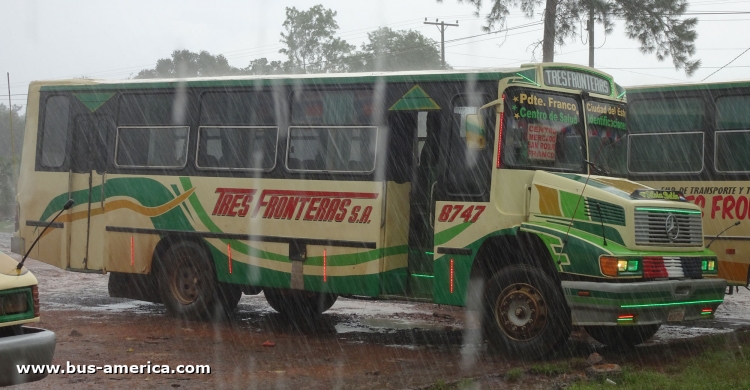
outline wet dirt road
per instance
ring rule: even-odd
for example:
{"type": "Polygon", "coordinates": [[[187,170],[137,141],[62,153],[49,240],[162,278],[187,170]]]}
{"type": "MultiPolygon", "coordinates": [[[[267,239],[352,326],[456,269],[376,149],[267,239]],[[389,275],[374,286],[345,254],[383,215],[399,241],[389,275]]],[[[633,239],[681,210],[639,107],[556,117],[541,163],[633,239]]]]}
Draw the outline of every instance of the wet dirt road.
{"type": "MultiPolygon", "coordinates": [[[[488,352],[478,336],[478,325],[472,315],[463,309],[429,304],[341,299],[315,324],[292,324],[270,309],[262,295],[242,297],[238,309],[230,319],[220,323],[183,322],[168,316],[162,305],[108,297],[106,275],[72,273],[29,259],[27,266],[39,279],[42,320],[39,326],[57,333],[57,346],[53,363],[64,365],[139,365],[154,364],[175,366],[193,364],[210,365],[212,374],[59,374],[18,388],[141,388],[311,388],[419,388],[441,381],[448,382],[470,377],[489,377],[483,382],[490,387],[512,385],[503,383],[501,374],[511,368],[524,366],[524,362],[510,361],[503,356],[488,352]],[[273,346],[263,346],[270,341],[273,346]]],[[[742,288],[739,293],[728,297],[718,311],[715,320],[687,326],[664,326],[648,344],[664,344],[674,340],[732,331],[750,325],[750,293],[742,288]]],[[[584,358],[598,346],[583,333],[574,334],[570,353],[584,358]]],[[[550,388],[549,380],[540,379],[534,382],[523,384],[523,388],[550,388]]],[[[9,253],[9,234],[0,233],[0,251],[9,253]]]]}

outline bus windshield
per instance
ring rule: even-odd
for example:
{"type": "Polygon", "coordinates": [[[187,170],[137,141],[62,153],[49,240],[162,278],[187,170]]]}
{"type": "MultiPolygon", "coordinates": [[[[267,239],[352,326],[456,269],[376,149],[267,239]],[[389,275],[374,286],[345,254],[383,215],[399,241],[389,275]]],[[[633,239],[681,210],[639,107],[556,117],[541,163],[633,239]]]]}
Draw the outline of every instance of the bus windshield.
{"type": "Polygon", "coordinates": [[[509,88],[505,95],[505,117],[502,156],[503,166],[510,168],[560,170],[579,172],[583,171],[583,162],[585,154],[585,144],[582,135],[581,105],[579,97],[555,93],[543,93],[539,91],[516,88],[509,88]]]}
{"type": "Polygon", "coordinates": [[[627,151],[626,106],[622,103],[613,103],[592,99],[586,101],[585,105],[587,122],[590,161],[612,174],[627,174],[627,151]]]}

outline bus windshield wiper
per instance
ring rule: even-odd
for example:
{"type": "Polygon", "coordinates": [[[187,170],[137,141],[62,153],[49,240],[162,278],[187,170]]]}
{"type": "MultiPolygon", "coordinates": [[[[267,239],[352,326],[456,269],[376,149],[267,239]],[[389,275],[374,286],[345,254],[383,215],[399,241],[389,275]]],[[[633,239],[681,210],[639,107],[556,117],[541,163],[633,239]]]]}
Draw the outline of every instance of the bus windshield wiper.
{"type": "Polygon", "coordinates": [[[607,170],[603,168],[588,160],[583,160],[583,161],[595,170],[606,175],[611,175],[607,170]]]}
{"type": "Polygon", "coordinates": [[[63,207],[53,219],[46,225],[42,231],[37,237],[26,252],[22,259],[17,266],[17,270],[21,270],[23,267],[25,261],[33,248],[51,225],[62,213],[72,207],[75,203],[73,199],[69,199],[63,206],[63,207]]]}

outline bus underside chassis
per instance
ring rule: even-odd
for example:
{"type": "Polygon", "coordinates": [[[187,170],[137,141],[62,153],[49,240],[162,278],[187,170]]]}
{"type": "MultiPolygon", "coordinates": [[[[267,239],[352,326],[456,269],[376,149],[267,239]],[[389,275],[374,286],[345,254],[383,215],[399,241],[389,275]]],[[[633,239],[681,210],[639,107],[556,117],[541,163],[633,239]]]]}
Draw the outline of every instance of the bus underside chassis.
{"type": "Polygon", "coordinates": [[[482,324],[485,335],[491,346],[515,357],[533,359],[543,356],[548,352],[567,341],[571,331],[571,321],[565,300],[560,289],[553,279],[539,268],[525,265],[512,265],[503,268],[496,272],[487,283],[484,295],[482,324]]]}
{"type": "Polygon", "coordinates": [[[264,293],[267,301],[272,308],[289,319],[298,320],[305,320],[314,318],[326,311],[335,303],[338,295],[332,294],[298,290],[264,288],[264,293]]]}
{"type": "Polygon", "coordinates": [[[647,341],[659,330],[661,324],[650,324],[648,325],[624,326],[585,326],[584,328],[590,336],[601,343],[611,347],[627,349],[647,341]]]}
{"type": "Polygon", "coordinates": [[[193,241],[181,240],[173,241],[159,258],[155,265],[155,269],[161,298],[170,314],[182,319],[217,319],[222,318],[235,309],[242,294],[238,286],[219,282],[209,254],[203,246],[193,241]]]}

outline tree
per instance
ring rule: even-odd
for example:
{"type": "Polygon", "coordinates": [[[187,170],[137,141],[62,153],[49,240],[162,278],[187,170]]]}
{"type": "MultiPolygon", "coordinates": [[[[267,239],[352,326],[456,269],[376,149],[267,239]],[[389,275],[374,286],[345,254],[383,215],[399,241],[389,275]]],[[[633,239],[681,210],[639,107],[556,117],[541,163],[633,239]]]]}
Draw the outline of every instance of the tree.
{"type": "Polygon", "coordinates": [[[346,59],[356,47],[341,39],[334,37],[334,33],[338,30],[339,26],[335,20],[336,12],[329,9],[324,9],[322,5],[316,5],[306,11],[300,11],[294,7],[286,9],[286,19],[283,24],[285,31],[281,33],[281,41],[286,47],[279,50],[281,54],[286,54],[288,59],[284,66],[294,73],[312,73],[339,72],[348,70],[346,59]]]}
{"type": "Polygon", "coordinates": [[[8,106],[0,103],[0,221],[4,219],[11,219],[15,211],[14,207],[16,190],[16,180],[18,176],[18,170],[20,165],[25,125],[25,115],[19,115],[22,107],[18,105],[13,105],[12,110],[8,110],[8,106]],[[11,138],[13,138],[15,146],[15,173],[13,170],[13,163],[11,138]],[[13,125],[13,137],[11,137],[10,128],[9,115],[12,115],[13,125]]]}
{"type": "Polygon", "coordinates": [[[269,62],[266,57],[258,59],[252,60],[246,70],[248,74],[257,75],[278,74],[289,73],[287,67],[286,69],[285,64],[280,61],[273,61],[269,62]]]}
{"type": "Polygon", "coordinates": [[[201,51],[197,53],[186,50],[174,50],[170,58],[158,59],[155,69],[149,69],[141,70],[134,78],[164,78],[187,77],[216,76],[233,75],[247,73],[244,70],[231,66],[223,55],[220,54],[215,56],[206,51],[201,51]]]}
{"type": "Polygon", "coordinates": [[[437,42],[424,36],[420,32],[412,30],[403,30],[395,31],[387,27],[383,27],[368,34],[369,43],[362,44],[362,51],[358,53],[359,63],[352,66],[361,71],[384,71],[405,70],[442,69],[440,53],[437,47],[437,42]]]}
{"type": "MultiPolygon", "coordinates": [[[[615,19],[624,19],[627,37],[639,41],[641,53],[654,54],[660,62],[671,56],[675,69],[683,69],[687,75],[691,75],[700,67],[700,60],[689,60],[695,52],[695,46],[697,18],[682,18],[688,7],[687,0],[544,0],[544,32],[542,41],[543,59],[546,63],[554,61],[554,45],[564,45],[566,41],[577,38],[579,23],[589,18],[589,12],[593,12],[594,21],[604,25],[606,35],[613,31],[615,19]]],[[[486,17],[485,31],[490,31],[496,27],[500,28],[504,27],[511,8],[519,8],[527,18],[533,18],[543,0],[492,0],[492,6],[486,17]]],[[[478,16],[483,4],[483,0],[458,0],[459,3],[464,2],[474,5],[478,16]]]]}

